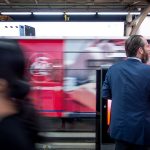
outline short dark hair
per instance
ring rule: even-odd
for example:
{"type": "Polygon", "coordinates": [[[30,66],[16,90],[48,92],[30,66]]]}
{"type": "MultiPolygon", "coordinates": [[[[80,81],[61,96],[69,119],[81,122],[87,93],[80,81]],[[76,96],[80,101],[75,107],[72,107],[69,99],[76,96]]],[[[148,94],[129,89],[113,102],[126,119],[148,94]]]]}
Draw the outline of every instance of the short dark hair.
{"type": "Polygon", "coordinates": [[[143,48],[145,44],[142,38],[144,37],[141,35],[133,35],[131,36],[126,40],[125,45],[125,49],[127,57],[132,57],[136,56],[138,50],[141,46],[143,48]]]}

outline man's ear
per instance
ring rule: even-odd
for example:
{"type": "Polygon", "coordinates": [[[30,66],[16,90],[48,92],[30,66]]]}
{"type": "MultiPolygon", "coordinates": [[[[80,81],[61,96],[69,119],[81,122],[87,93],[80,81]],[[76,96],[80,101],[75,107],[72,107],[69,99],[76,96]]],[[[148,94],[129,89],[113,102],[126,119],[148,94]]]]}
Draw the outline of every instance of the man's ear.
{"type": "Polygon", "coordinates": [[[142,54],[144,53],[143,49],[140,47],[138,50],[139,53],[142,54]]]}
{"type": "Polygon", "coordinates": [[[0,92],[7,92],[8,88],[8,82],[6,80],[2,79],[0,79],[0,92]]]}

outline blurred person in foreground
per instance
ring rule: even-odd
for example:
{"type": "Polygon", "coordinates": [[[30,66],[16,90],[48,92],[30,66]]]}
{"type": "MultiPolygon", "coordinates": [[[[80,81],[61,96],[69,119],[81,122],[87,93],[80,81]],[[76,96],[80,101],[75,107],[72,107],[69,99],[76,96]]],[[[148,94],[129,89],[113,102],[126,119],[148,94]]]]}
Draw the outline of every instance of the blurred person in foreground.
{"type": "Polygon", "coordinates": [[[19,46],[16,41],[2,40],[0,40],[0,149],[3,150],[35,150],[35,142],[39,141],[38,136],[38,132],[37,117],[36,113],[27,96],[30,90],[30,87],[24,77],[25,65],[25,59],[23,54],[19,46]]]}
{"type": "Polygon", "coordinates": [[[126,40],[125,44],[125,48],[126,54],[128,58],[125,60],[113,65],[109,68],[104,81],[102,91],[102,95],[104,99],[112,99],[111,119],[109,131],[111,136],[116,142],[116,146],[115,150],[146,150],[150,149],[150,66],[146,64],[148,60],[150,51],[150,46],[147,41],[143,36],[139,35],[132,35],[126,40]]]}

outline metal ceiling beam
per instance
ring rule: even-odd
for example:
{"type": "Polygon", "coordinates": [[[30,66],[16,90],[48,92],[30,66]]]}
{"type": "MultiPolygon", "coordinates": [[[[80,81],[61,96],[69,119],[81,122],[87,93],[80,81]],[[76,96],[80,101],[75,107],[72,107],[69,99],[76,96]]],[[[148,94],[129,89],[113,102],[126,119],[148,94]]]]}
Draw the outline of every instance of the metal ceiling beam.
{"type": "MultiPolygon", "coordinates": [[[[132,35],[136,34],[137,31],[145,18],[150,11],[150,4],[141,14],[138,18],[138,19],[135,20],[137,21],[135,27],[134,25],[132,31],[130,35],[132,35]]],[[[133,22],[135,22],[134,19],[133,22]]]]}
{"type": "MultiPolygon", "coordinates": [[[[66,7],[73,6],[71,7],[78,6],[87,7],[85,6],[93,7],[91,6],[96,7],[100,7],[107,6],[109,8],[114,7],[114,8],[118,6],[123,7],[123,6],[125,7],[126,5],[122,3],[121,4],[119,3],[114,3],[116,4],[112,3],[107,4],[109,3],[85,3],[87,4],[81,3],[65,3],[67,4],[61,3],[40,3],[36,0],[35,2],[37,1],[38,2],[38,6],[59,6],[66,7]]],[[[12,6],[17,7],[21,6],[22,8],[22,6],[27,7],[29,6],[34,7],[35,5],[35,3],[32,4],[30,3],[11,3],[11,7],[12,6]]],[[[136,6],[140,7],[147,6],[147,4],[143,3],[144,4],[136,5],[136,6]]],[[[0,6],[7,6],[5,5],[7,4],[1,3],[0,2],[0,6]]],[[[10,6],[10,5],[6,5],[8,6],[10,6]]],[[[7,1],[9,0],[4,0],[7,1]]]]}
{"type": "MultiPolygon", "coordinates": [[[[28,3],[24,1],[20,2],[12,2],[11,5],[17,5],[15,6],[24,5],[35,5],[33,4],[38,3],[40,5],[57,5],[55,6],[60,5],[64,5],[62,6],[69,5],[73,5],[71,6],[78,5],[102,5],[100,6],[105,5],[109,5],[107,6],[115,5],[113,6],[118,5],[122,5],[126,6],[134,3],[120,2],[114,2],[116,3],[112,2],[105,2],[107,1],[103,2],[98,1],[100,2],[91,1],[93,2],[88,2],[84,1],[83,3],[83,1],[73,2],[55,2],[57,1],[53,2],[54,1],[48,2],[43,2],[36,0],[34,0],[34,3],[28,3]]],[[[137,5],[145,5],[149,4],[145,1],[142,1],[142,3],[138,3],[134,5],[136,6],[137,5]]],[[[3,0],[6,2],[4,3],[8,3],[10,4],[9,0],[3,0]]],[[[3,6],[4,2],[3,4],[1,0],[0,0],[0,4],[2,4],[3,6]]]]}
{"type": "Polygon", "coordinates": [[[129,5],[132,3],[133,4],[133,1],[135,2],[135,0],[80,0],[81,1],[71,0],[66,0],[64,3],[64,0],[55,1],[57,0],[52,0],[49,2],[44,2],[41,0],[34,0],[34,3],[29,3],[24,1],[26,0],[22,0],[25,2],[11,2],[11,4],[9,0],[3,0],[5,3],[1,3],[3,2],[0,0],[0,11],[36,11],[48,11],[71,11],[99,11],[97,12],[104,11],[127,11],[127,7],[130,6],[130,11],[137,11],[137,7],[138,8],[144,9],[148,4],[147,0],[142,0],[142,3],[139,3],[139,0],[137,4],[133,5],[129,5]],[[114,1],[116,2],[114,3],[113,1],[114,1]],[[7,2],[7,6],[6,4],[7,2]],[[35,4],[36,2],[36,6],[35,4]]]}

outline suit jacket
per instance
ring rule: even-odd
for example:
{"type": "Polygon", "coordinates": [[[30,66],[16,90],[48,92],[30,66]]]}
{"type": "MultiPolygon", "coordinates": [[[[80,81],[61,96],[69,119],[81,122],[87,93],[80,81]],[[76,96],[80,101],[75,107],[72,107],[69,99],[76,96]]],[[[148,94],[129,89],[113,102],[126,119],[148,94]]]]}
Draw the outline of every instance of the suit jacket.
{"type": "Polygon", "coordinates": [[[130,143],[144,145],[150,145],[150,66],[144,64],[138,60],[130,58],[126,60],[114,65],[109,68],[105,78],[105,80],[103,84],[102,93],[103,98],[107,99],[108,98],[112,99],[111,119],[110,128],[110,136],[115,139],[120,140],[122,140],[130,143]]]}

